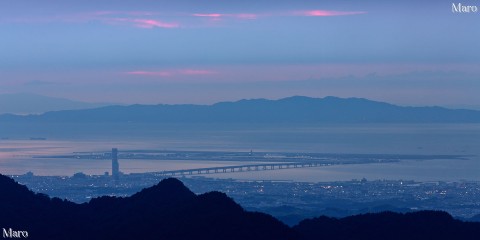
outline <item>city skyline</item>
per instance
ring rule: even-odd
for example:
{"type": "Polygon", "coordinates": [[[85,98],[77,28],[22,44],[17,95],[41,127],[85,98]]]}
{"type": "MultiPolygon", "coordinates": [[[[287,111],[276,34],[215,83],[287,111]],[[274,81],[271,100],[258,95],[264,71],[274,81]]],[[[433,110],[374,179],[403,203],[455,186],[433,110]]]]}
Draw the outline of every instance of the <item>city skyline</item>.
{"type": "MultiPolygon", "coordinates": [[[[471,26],[480,16],[474,13],[452,13],[452,2],[405,1],[399,2],[359,1],[234,1],[227,3],[215,0],[203,1],[135,1],[125,0],[96,2],[52,1],[32,2],[21,1],[0,3],[0,24],[2,28],[0,70],[0,93],[33,93],[88,102],[109,102],[127,104],[180,104],[185,103],[208,104],[224,101],[255,98],[277,99],[297,95],[316,97],[334,96],[343,97],[360,97],[402,105],[479,106],[480,50],[475,47],[480,35],[480,30],[471,26]]],[[[465,5],[476,1],[465,1],[465,5]]]]}

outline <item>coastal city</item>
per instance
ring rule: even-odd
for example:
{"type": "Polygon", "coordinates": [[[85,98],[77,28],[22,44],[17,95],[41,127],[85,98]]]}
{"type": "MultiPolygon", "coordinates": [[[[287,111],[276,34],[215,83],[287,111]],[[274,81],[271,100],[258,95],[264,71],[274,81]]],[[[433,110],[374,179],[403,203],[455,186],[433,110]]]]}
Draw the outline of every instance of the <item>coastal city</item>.
{"type": "MultiPolygon", "coordinates": [[[[102,175],[89,175],[79,172],[71,176],[38,176],[31,172],[21,175],[11,176],[18,182],[25,185],[33,191],[62,199],[66,199],[79,203],[87,202],[96,197],[103,196],[111,196],[126,197],[156,184],[164,178],[175,177],[179,179],[192,191],[197,194],[213,191],[224,192],[247,210],[266,212],[289,224],[295,224],[302,219],[322,215],[337,217],[342,217],[361,213],[387,211],[404,212],[422,210],[439,210],[446,211],[457,218],[467,220],[476,220],[480,211],[480,182],[470,181],[461,181],[451,182],[439,181],[421,182],[410,180],[383,180],[353,179],[349,181],[323,182],[308,182],[265,180],[243,180],[223,178],[216,178],[215,175],[201,169],[178,171],[123,174],[119,169],[118,157],[134,156],[133,152],[118,155],[118,150],[114,148],[111,152],[94,155],[112,159],[112,174],[106,173],[102,175]]],[[[300,163],[289,165],[278,163],[278,158],[276,164],[267,163],[274,168],[269,170],[280,170],[281,166],[294,166],[301,167],[300,163]]],[[[212,157],[207,153],[189,154],[198,159],[202,154],[205,158],[212,157]]],[[[168,157],[183,156],[190,155],[185,153],[176,153],[168,157]]],[[[226,159],[225,154],[211,153],[219,158],[226,159]]],[[[235,154],[229,153],[236,158],[243,158],[240,153],[235,154]]],[[[348,164],[354,160],[349,159],[341,164],[348,164]]],[[[382,161],[392,161],[393,157],[389,160],[384,156],[382,161]]],[[[282,157],[291,160],[292,156],[288,155],[282,157]]],[[[76,159],[85,155],[75,155],[76,159]]],[[[303,167],[315,167],[313,164],[303,167]]],[[[315,158],[306,154],[309,159],[315,158]]]]}

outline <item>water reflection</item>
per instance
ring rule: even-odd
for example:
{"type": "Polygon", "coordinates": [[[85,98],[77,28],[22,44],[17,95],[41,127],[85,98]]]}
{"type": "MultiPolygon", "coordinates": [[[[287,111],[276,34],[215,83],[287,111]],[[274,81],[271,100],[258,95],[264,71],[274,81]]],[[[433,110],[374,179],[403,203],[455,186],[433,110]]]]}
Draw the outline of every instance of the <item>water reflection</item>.
{"type": "MultiPolygon", "coordinates": [[[[29,140],[0,139],[0,172],[4,174],[21,174],[31,171],[38,175],[71,175],[77,172],[83,172],[89,174],[100,174],[111,171],[111,164],[109,160],[87,159],[73,159],[31,158],[38,155],[42,156],[68,154],[75,152],[94,152],[107,151],[115,146],[121,150],[144,149],[168,150],[241,151],[305,152],[344,153],[382,153],[405,154],[456,154],[473,155],[467,160],[447,160],[405,161],[400,163],[336,166],[306,169],[294,169],[269,172],[251,172],[211,175],[218,177],[246,179],[268,179],[310,181],[350,180],[354,178],[381,179],[442,180],[448,181],[465,179],[480,181],[480,129],[480,124],[440,125],[337,126],[305,128],[245,129],[228,131],[196,132],[142,138],[138,136],[134,138],[122,137],[110,139],[98,139],[29,140]]],[[[169,161],[124,159],[120,161],[122,171],[126,173],[143,172],[205,167],[230,166],[233,162],[205,161],[169,161]]]]}

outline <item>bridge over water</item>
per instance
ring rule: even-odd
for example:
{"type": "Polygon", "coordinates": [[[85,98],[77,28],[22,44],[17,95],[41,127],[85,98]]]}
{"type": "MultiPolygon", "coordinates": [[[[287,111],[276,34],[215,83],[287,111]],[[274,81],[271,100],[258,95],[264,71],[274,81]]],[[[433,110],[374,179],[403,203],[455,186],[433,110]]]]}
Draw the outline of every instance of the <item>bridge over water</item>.
{"type": "Polygon", "coordinates": [[[329,166],[341,163],[330,163],[311,161],[307,162],[298,162],[276,163],[266,163],[252,164],[229,166],[215,167],[174,170],[155,172],[153,174],[160,177],[174,176],[189,175],[199,175],[221,173],[248,172],[251,171],[264,171],[285,169],[300,168],[314,167],[329,166]]]}

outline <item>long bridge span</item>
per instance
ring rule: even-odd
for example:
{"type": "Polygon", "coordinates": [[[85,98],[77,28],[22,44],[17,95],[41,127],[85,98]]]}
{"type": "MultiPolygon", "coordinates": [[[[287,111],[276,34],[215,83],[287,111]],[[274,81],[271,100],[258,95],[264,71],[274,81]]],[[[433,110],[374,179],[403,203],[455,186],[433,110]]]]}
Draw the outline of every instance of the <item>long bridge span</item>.
{"type": "Polygon", "coordinates": [[[157,172],[153,172],[154,175],[161,177],[173,176],[192,175],[202,175],[207,174],[226,173],[245,172],[254,171],[264,171],[285,169],[314,167],[329,166],[334,165],[339,163],[330,163],[310,161],[306,162],[298,162],[276,163],[266,163],[252,164],[229,166],[215,167],[174,170],[163,171],[157,172]]]}

